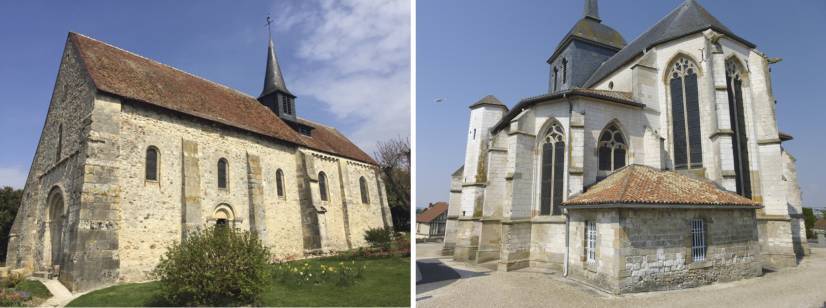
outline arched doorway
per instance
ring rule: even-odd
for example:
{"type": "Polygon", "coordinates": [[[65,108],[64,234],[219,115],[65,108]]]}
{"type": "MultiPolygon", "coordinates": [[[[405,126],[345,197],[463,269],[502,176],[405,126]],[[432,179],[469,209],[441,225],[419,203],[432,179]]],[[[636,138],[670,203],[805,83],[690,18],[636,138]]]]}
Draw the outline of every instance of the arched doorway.
{"type": "Polygon", "coordinates": [[[48,219],[47,223],[48,231],[48,238],[50,245],[49,261],[46,262],[49,271],[58,272],[62,263],[63,251],[63,242],[66,218],[65,211],[65,204],[63,194],[59,188],[55,187],[51,191],[47,200],[48,208],[48,219]]]}
{"type": "Polygon", "coordinates": [[[234,217],[234,213],[231,207],[225,204],[220,204],[216,209],[213,215],[213,219],[216,226],[233,226],[235,218],[234,217]]]}

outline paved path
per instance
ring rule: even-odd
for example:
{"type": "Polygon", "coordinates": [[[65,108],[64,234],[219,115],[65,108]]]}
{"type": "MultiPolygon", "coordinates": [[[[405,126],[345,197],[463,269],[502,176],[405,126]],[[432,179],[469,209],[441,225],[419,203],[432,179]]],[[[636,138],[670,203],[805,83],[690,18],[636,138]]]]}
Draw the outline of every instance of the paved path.
{"type": "Polygon", "coordinates": [[[81,294],[77,294],[73,295],[70,291],[57,280],[53,279],[31,278],[42,282],[52,294],[53,296],[44,302],[41,306],[50,307],[63,307],[81,294]]]}
{"type": "MultiPolygon", "coordinates": [[[[454,269],[462,277],[449,284],[435,288],[430,288],[431,284],[417,284],[417,307],[450,307],[458,305],[469,307],[630,307],[689,307],[693,308],[716,307],[826,307],[826,248],[814,248],[809,256],[797,267],[769,273],[761,277],[682,290],[640,293],[617,296],[586,287],[563,277],[558,273],[548,273],[527,269],[511,272],[501,272],[463,265],[438,255],[437,244],[417,244],[417,263],[438,261],[454,269]]],[[[422,270],[422,278],[426,279],[427,274],[422,270]]]]}

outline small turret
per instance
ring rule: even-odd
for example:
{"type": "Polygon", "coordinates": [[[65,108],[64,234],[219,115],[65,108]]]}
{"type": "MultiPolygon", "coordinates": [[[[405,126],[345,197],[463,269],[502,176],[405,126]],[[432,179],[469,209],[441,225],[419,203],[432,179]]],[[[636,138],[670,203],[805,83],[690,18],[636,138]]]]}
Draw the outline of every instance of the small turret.
{"type": "Polygon", "coordinates": [[[268,49],[267,62],[264,85],[261,95],[257,100],[269,108],[281,118],[290,122],[297,122],[295,107],[295,96],[287,89],[277,57],[274,44],[270,37],[268,49]]]}

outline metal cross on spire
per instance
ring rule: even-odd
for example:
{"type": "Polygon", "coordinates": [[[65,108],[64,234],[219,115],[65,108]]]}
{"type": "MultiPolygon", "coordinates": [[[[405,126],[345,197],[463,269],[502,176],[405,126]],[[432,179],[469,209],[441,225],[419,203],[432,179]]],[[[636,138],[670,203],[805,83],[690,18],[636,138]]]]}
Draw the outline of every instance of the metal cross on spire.
{"type": "Polygon", "coordinates": [[[268,29],[268,33],[270,37],[272,37],[271,32],[271,28],[272,20],[270,16],[267,16],[266,20],[268,29]]]}

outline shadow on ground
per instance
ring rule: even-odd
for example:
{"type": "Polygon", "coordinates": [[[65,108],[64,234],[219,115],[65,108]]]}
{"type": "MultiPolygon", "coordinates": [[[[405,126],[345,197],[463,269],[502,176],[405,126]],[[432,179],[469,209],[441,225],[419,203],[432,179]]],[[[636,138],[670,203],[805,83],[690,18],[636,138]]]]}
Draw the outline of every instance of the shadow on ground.
{"type": "Polygon", "coordinates": [[[435,259],[421,259],[416,261],[416,265],[421,274],[422,279],[416,284],[416,293],[418,294],[444,287],[460,279],[464,279],[489,275],[485,272],[478,272],[452,268],[444,264],[440,260],[433,258],[435,259]]]}

